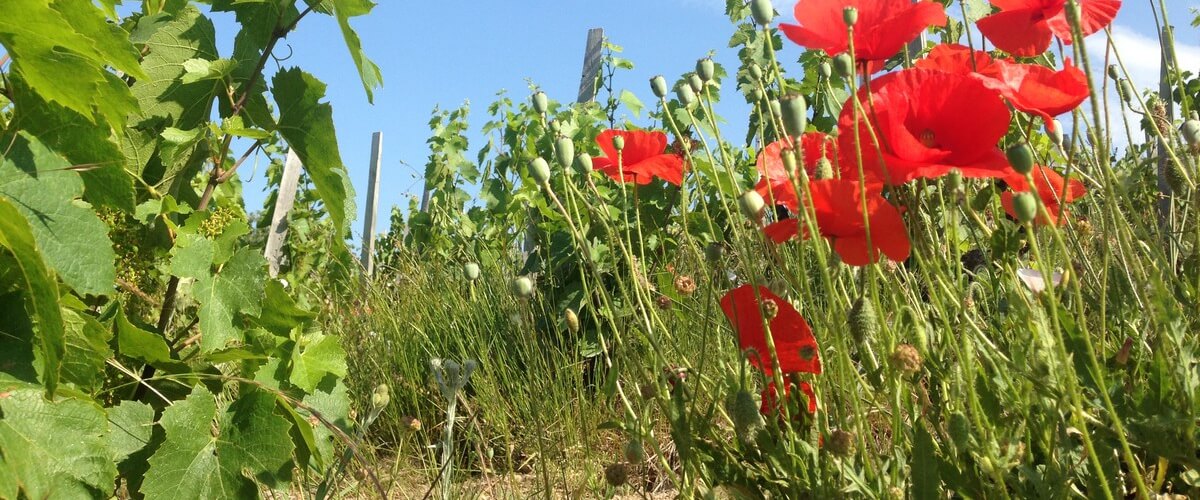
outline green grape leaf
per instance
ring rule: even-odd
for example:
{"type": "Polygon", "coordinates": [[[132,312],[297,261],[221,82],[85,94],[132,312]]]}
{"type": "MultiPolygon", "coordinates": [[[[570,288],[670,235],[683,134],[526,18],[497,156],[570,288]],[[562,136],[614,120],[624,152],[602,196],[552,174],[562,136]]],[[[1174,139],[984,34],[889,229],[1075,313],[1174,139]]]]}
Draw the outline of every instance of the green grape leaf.
{"type": "Polygon", "coordinates": [[[208,353],[225,347],[231,340],[243,340],[241,330],[234,322],[235,315],[239,313],[255,316],[260,315],[266,271],[266,262],[262,255],[253,249],[248,247],[238,250],[216,274],[201,277],[196,281],[193,292],[200,305],[199,324],[202,335],[200,344],[203,352],[208,353]]]}
{"type": "Polygon", "coordinates": [[[147,330],[131,322],[127,317],[122,309],[118,308],[114,318],[113,327],[116,333],[118,350],[122,355],[151,364],[165,363],[171,361],[171,352],[163,336],[147,330]]]}
{"type": "Polygon", "coordinates": [[[352,425],[349,415],[351,405],[347,385],[339,380],[335,382],[331,379],[327,379],[322,383],[301,401],[305,404],[295,410],[306,421],[311,425],[316,448],[316,455],[319,459],[326,460],[333,458],[338,440],[337,435],[334,430],[329,428],[326,423],[334,425],[345,433],[350,433],[352,425]],[[314,418],[314,413],[320,414],[325,423],[314,418]]]}
{"type": "Polygon", "coordinates": [[[80,389],[92,394],[102,388],[105,381],[105,362],[113,355],[108,345],[112,335],[111,330],[89,315],[70,309],[63,308],[66,348],[62,363],[62,380],[74,384],[80,389]]]}
{"type": "Polygon", "coordinates": [[[39,352],[42,363],[42,379],[49,397],[53,397],[58,384],[62,360],[66,352],[65,330],[56,282],[38,252],[32,230],[24,218],[8,200],[0,196],[0,244],[12,251],[25,283],[28,314],[35,320],[34,333],[41,348],[39,352]]]}
{"type": "Polygon", "coordinates": [[[38,246],[47,262],[62,278],[64,282],[82,294],[103,295],[110,293],[115,279],[115,257],[105,224],[89,209],[79,205],[76,201],[83,192],[83,185],[77,174],[69,170],[70,164],[50,151],[39,141],[23,133],[18,133],[4,158],[0,158],[0,198],[8,198],[29,222],[38,246]]]}
{"type": "Polygon", "coordinates": [[[129,456],[145,447],[149,442],[153,432],[155,412],[152,407],[142,402],[125,400],[118,405],[107,410],[110,432],[109,437],[111,454],[113,462],[119,463],[129,456]]]}
{"type": "Polygon", "coordinates": [[[97,404],[81,400],[60,398],[50,402],[33,386],[6,386],[0,383],[0,498],[32,498],[79,499],[106,498],[112,494],[117,473],[109,443],[109,427],[104,412],[97,404]]]}
{"type": "Polygon", "coordinates": [[[324,97],[326,86],[311,75],[294,68],[280,71],[274,78],[272,90],[280,111],[279,122],[279,132],[292,148],[296,151],[337,229],[341,232],[348,227],[349,219],[356,213],[352,186],[349,180],[347,171],[339,152],[332,116],[332,107],[327,103],[319,102],[324,97]]]}
{"type": "Polygon", "coordinates": [[[317,333],[304,335],[296,342],[292,354],[292,365],[289,380],[292,384],[308,393],[312,393],[325,377],[331,374],[339,378],[345,376],[347,370],[346,359],[346,354],[336,337],[317,333]]]}
{"type": "Polygon", "coordinates": [[[357,69],[369,102],[373,103],[373,90],[382,86],[382,75],[379,67],[367,57],[362,47],[360,38],[349,23],[349,18],[368,14],[374,8],[375,4],[368,0],[332,0],[333,10],[343,35],[344,40],[357,69]]]}
{"type": "Polygon", "coordinates": [[[136,80],[131,89],[146,117],[167,117],[173,126],[182,129],[194,129],[208,119],[214,98],[223,87],[221,80],[203,80],[185,84],[183,79],[188,72],[184,64],[193,59],[218,60],[215,42],[215,30],[212,22],[193,6],[189,5],[173,15],[165,12],[140,18],[131,38],[137,43],[144,43],[149,51],[142,63],[149,78],[136,80]]]}
{"type": "Polygon", "coordinates": [[[180,232],[170,252],[171,256],[169,272],[173,275],[184,278],[200,278],[210,275],[214,257],[214,245],[212,241],[197,234],[180,232]]]}
{"type": "Polygon", "coordinates": [[[115,84],[105,66],[109,65],[138,79],[146,77],[138,63],[138,54],[123,29],[106,21],[103,12],[88,0],[6,0],[5,15],[0,18],[0,42],[13,60],[13,73],[18,73],[30,87],[47,101],[53,101],[95,122],[96,111],[116,127],[123,127],[126,115],[133,110],[128,104],[129,88],[115,84]]]}
{"type": "Polygon", "coordinates": [[[257,321],[258,325],[277,334],[286,335],[294,328],[308,323],[316,317],[316,313],[300,307],[287,293],[280,282],[275,279],[266,283],[262,312],[257,321]]]}
{"type": "Polygon", "coordinates": [[[185,400],[177,402],[163,412],[160,423],[166,434],[165,440],[149,461],[150,466],[140,490],[149,500],[162,499],[180,500],[222,498],[258,498],[258,488],[252,478],[265,479],[290,464],[293,445],[289,435],[290,425],[287,420],[275,413],[276,397],[271,393],[245,386],[237,400],[227,407],[219,406],[214,395],[202,386],[197,386],[185,400]]]}

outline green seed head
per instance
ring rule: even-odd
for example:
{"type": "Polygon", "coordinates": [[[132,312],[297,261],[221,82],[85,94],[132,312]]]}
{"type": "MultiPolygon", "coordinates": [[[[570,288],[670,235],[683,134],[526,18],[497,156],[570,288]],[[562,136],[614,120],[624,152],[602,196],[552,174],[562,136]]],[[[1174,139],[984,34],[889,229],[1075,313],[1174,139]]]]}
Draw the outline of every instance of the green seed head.
{"type": "Polygon", "coordinates": [[[1036,218],[1038,208],[1036,196],[1030,192],[1017,193],[1013,198],[1013,208],[1018,220],[1022,223],[1030,223],[1036,218]]]}
{"type": "Polygon", "coordinates": [[[696,73],[702,81],[707,82],[713,79],[715,72],[715,64],[711,58],[704,58],[697,61],[696,66],[696,73]]]}
{"type": "Polygon", "coordinates": [[[748,67],[748,72],[752,79],[756,81],[761,79],[763,76],[763,72],[761,66],[757,63],[751,63],[748,67]]]}
{"type": "Polygon", "coordinates": [[[1181,127],[1181,133],[1186,143],[1190,146],[1200,145],[1200,120],[1192,118],[1184,122],[1184,123],[1181,127]]]}
{"type": "Polygon", "coordinates": [[[588,174],[593,171],[592,156],[584,151],[576,156],[574,162],[574,168],[579,172],[583,174],[588,174]]]}
{"type": "Polygon", "coordinates": [[[550,169],[548,163],[543,158],[537,157],[530,164],[530,174],[538,184],[543,184],[547,183],[550,177],[550,169]]]}
{"type": "Polygon", "coordinates": [[[819,64],[818,68],[820,76],[825,79],[829,79],[832,75],[833,68],[829,61],[823,61],[819,64]]]}
{"type": "Polygon", "coordinates": [[[963,189],[963,180],[962,171],[953,168],[947,176],[947,187],[951,192],[958,193],[963,189]]]}
{"type": "Polygon", "coordinates": [[[474,281],[480,278],[480,266],[476,263],[472,262],[468,262],[463,265],[463,274],[466,279],[470,281],[474,281]]]}
{"type": "Polygon", "coordinates": [[[693,73],[688,76],[687,80],[688,84],[696,94],[701,94],[704,89],[704,85],[705,81],[698,75],[693,73]]]}
{"type": "Polygon", "coordinates": [[[1115,65],[1109,65],[1107,69],[1107,75],[1115,81],[1120,79],[1119,68],[1115,65]]]}
{"type": "Polygon", "coordinates": [[[548,97],[543,91],[536,91],[532,97],[532,101],[535,111],[541,114],[547,113],[548,107],[548,97]]]}
{"type": "Polygon", "coordinates": [[[1186,192],[1188,187],[1187,182],[1179,166],[1174,162],[1168,162],[1167,167],[1164,173],[1166,182],[1171,189],[1172,193],[1182,194],[1186,192]]]}
{"type": "Polygon", "coordinates": [[[878,322],[876,312],[874,308],[873,303],[864,296],[860,296],[852,306],[848,316],[848,325],[851,335],[856,341],[861,343],[875,337],[878,331],[878,322]]]}
{"type": "Polygon", "coordinates": [[[573,141],[567,137],[561,137],[556,141],[555,148],[556,159],[561,167],[565,169],[571,167],[575,157],[574,146],[573,141]]]}
{"type": "Polygon", "coordinates": [[[625,144],[625,140],[624,136],[620,135],[614,135],[612,138],[612,144],[615,150],[619,152],[623,151],[625,144]]]}
{"type": "Polygon", "coordinates": [[[705,246],[705,255],[707,260],[713,263],[719,262],[723,258],[725,247],[723,243],[719,242],[715,242],[705,246]]]}
{"type": "Polygon", "coordinates": [[[794,137],[798,137],[802,135],[807,125],[807,105],[803,96],[799,94],[792,94],[781,98],[780,103],[784,126],[788,134],[794,137]]]}
{"type": "Polygon", "coordinates": [[[665,79],[662,75],[657,75],[650,79],[650,85],[654,94],[657,98],[662,99],[668,94],[668,85],[665,79]]]}
{"type": "Polygon", "coordinates": [[[510,285],[510,288],[513,293],[520,298],[527,298],[533,295],[533,283],[531,279],[524,276],[514,278],[510,285]]]}
{"type": "Polygon", "coordinates": [[[738,202],[739,208],[743,215],[755,223],[761,220],[765,206],[765,200],[757,191],[749,190],[742,194],[739,198],[738,202]]]}
{"type": "Polygon", "coordinates": [[[770,24],[774,16],[774,11],[772,3],[770,0],[752,0],[750,4],[752,16],[755,22],[762,26],[766,26],[770,24]]]}
{"type": "Polygon", "coordinates": [[[857,23],[858,19],[858,12],[856,8],[852,7],[845,7],[843,10],[843,20],[847,27],[853,27],[857,23]]]}
{"type": "Polygon", "coordinates": [[[848,53],[842,53],[832,59],[833,66],[837,73],[844,78],[849,78],[853,76],[854,72],[853,61],[851,57],[848,53]]]}
{"type": "Polygon", "coordinates": [[[696,92],[687,82],[682,82],[675,87],[676,97],[681,104],[686,107],[692,105],[696,100],[696,92]]]}
{"type": "Polygon", "coordinates": [[[1011,147],[1005,152],[1008,160],[1015,171],[1021,174],[1027,174],[1033,171],[1034,164],[1034,160],[1031,148],[1025,143],[1020,143],[1011,147]]]}

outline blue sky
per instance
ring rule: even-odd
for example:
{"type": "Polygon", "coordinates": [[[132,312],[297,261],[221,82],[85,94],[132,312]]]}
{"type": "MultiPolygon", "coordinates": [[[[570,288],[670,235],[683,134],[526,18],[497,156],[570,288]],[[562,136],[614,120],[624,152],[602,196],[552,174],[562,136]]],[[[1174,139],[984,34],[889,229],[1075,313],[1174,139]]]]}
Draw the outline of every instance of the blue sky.
{"type": "MultiPolygon", "coordinates": [[[[407,2],[395,0],[382,0],[370,15],[352,20],[367,52],[383,70],[384,87],[376,91],[374,105],[369,105],[334,19],[323,16],[307,17],[287,41],[292,56],[281,64],[300,66],[328,84],[327,100],[333,105],[339,144],[358,197],[359,217],[353,228],[358,241],[365,200],[371,133],[382,130],[384,136],[378,231],[385,231],[391,205],[407,207],[410,196],[419,196],[427,151],[428,121],[433,107],[452,108],[468,100],[472,106],[471,150],[485,144],[477,130],[486,119],[486,106],[505,88],[515,100],[527,96],[527,79],[537,84],[555,100],[572,100],[578,87],[587,29],[600,26],[611,41],[625,48],[623,56],[635,62],[635,70],[618,73],[615,88],[628,88],[648,103],[653,100],[646,81],[656,73],[671,79],[694,68],[695,61],[715,49],[718,62],[736,64],[736,53],[726,48],[732,27],[723,12],[725,0],[613,0],[587,3],[581,0],[544,0],[407,2]]],[[[1114,25],[1114,37],[1139,86],[1152,85],[1157,76],[1157,49],[1148,0],[1127,0],[1114,25]]],[[[1200,36],[1187,24],[1193,17],[1187,9],[1200,6],[1198,0],[1166,0],[1182,46],[1180,52],[1183,68],[1200,68],[1200,36]]],[[[247,206],[251,211],[263,206],[263,163],[243,165],[247,206]]],[[[236,27],[230,16],[215,16],[222,54],[227,56],[236,27]]],[[[722,113],[736,130],[746,110],[728,88],[722,113]]],[[[778,21],[792,22],[790,2],[777,1],[778,21]]],[[[795,61],[802,49],[789,43],[784,48],[784,61],[795,61]]],[[[1094,35],[1093,51],[1103,51],[1102,34],[1094,35]]],[[[281,46],[275,54],[286,56],[289,48],[281,46]]]]}

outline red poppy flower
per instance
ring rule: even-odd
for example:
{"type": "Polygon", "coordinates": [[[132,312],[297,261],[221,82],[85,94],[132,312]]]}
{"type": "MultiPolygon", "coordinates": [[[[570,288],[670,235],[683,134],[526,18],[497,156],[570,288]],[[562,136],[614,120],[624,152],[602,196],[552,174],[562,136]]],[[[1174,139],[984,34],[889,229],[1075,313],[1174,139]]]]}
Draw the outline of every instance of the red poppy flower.
{"type": "Polygon", "coordinates": [[[1040,116],[1052,132],[1054,125],[1053,117],[1074,109],[1090,96],[1085,74],[1067,59],[1061,71],[1035,64],[1023,64],[1004,59],[994,59],[985,52],[972,50],[965,46],[954,44],[941,44],[933,48],[927,57],[916,62],[915,67],[972,76],[989,88],[998,92],[1017,109],[1040,116]]]}
{"type": "Polygon", "coordinates": [[[756,355],[749,358],[751,364],[759,368],[768,376],[773,374],[763,324],[763,307],[768,301],[775,303],[771,307],[777,310],[775,317],[768,321],[781,371],[785,373],[803,372],[818,374],[822,372],[817,343],[807,322],[789,303],[762,286],[743,285],[727,293],[720,301],[724,313],[737,332],[741,350],[754,349],[756,355]]]}
{"type": "MultiPolygon", "coordinates": [[[[779,412],[779,403],[777,400],[777,392],[775,382],[770,382],[766,388],[761,392],[761,398],[760,413],[769,416],[779,412]]],[[[799,386],[800,390],[806,395],[808,403],[807,408],[809,414],[815,414],[817,411],[817,400],[814,392],[811,386],[808,382],[801,382],[799,386]]],[[[784,400],[786,401],[791,395],[792,384],[785,382],[784,400]]]]}
{"type": "MultiPolygon", "coordinates": [[[[1037,165],[1031,174],[1036,186],[1036,190],[1046,209],[1046,216],[1039,215],[1034,221],[1035,225],[1057,225],[1062,223],[1067,215],[1065,205],[1073,202],[1086,194],[1086,189],[1083,183],[1076,179],[1067,179],[1051,168],[1037,165]]],[[[1009,215],[1016,218],[1013,203],[1015,193],[1030,191],[1030,186],[1023,175],[1015,174],[1003,178],[1010,189],[1001,194],[1002,206],[1009,215]]]]}
{"type": "Polygon", "coordinates": [[[849,50],[849,36],[843,17],[845,7],[855,7],[858,12],[858,20],[854,28],[854,47],[856,60],[867,64],[866,72],[870,74],[882,68],[882,62],[899,52],[904,45],[915,38],[929,26],[946,24],[947,19],[944,9],[939,3],[924,0],[914,3],[910,0],[798,0],[794,8],[794,13],[799,25],[781,24],[780,28],[789,39],[806,48],[823,50],[831,57],[849,50]]]}
{"type": "MultiPolygon", "coordinates": [[[[998,48],[1013,55],[1024,57],[1033,57],[1046,51],[1055,35],[1066,44],[1071,44],[1073,39],[1070,25],[1065,12],[1066,0],[992,0],[991,4],[1001,10],[976,22],[980,32],[998,48]]],[[[1077,0],[1081,10],[1080,27],[1084,36],[1098,32],[1111,23],[1121,6],[1121,0],[1077,0]]]]}
{"type": "MultiPolygon", "coordinates": [[[[861,266],[877,261],[883,254],[893,261],[902,261],[908,258],[911,249],[904,222],[899,211],[881,196],[882,186],[869,184],[866,189],[867,217],[871,230],[870,249],[867,244],[867,233],[863,219],[860,183],[847,179],[830,179],[811,182],[812,202],[820,234],[833,241],[833,248],[846,264],[861,266]]],[[[778,244],[800,234],[800,220],[796,217],[774,223],[764,228],[764,234],[778,244]]]]}
{"type": "MultiPolygon", "coordinates": [[[[797,172],[788,172],[782,158],[783,149],[790,145],[790,139],[782,139],[767,145],[757,159],[757,167],[762,176],[755,188],[764,198],[786,206],[793,211],[798,210],[799,200],[790,176],[796,176],[797,172]]],[[[824,158],[832,161],[836,153],[836,144],[832,137],[819,132],[806,132],[801,137],[800,144],[804,167],[810,177],[814,175],[819,159],[824,158]]]]}
{"type": "MultiPolygon", "coordinates": [[[[1008,129],[1011,113],[997,92],[986,87],[978,80],[969,76],[926,69],[909,69],[885,75],[871,82],[871,86],[860,90],[858,97],[863,104],[857,127],[865,170],[896,185],[918,178],[937,178],[957,168],[966,177],[1000,177],[1012,172],[1007,160],[997,145],[1008,129]],[[877,153],[871,132],[864,119],[869,117],[883,156],[877,153]]],[[[855,107],[849,102],[843,108],[839,123],[839,150],[849,159],[855,148],[855,107]]],[[[843,170],[853,167],[852,162],[843,162],[843,170]]]]}
{"type": "Polygon", "coordinates": [[[667,139],[665,134],[659,131],[626,131],[609,129],[601,132],[595,140],[606,156],[593,159],[593,166],[615,180],[622,182],[632,182],[642,185],[649,184],[656,176],[676,186],[682,185],[684,165],[683,159],[676,154],[664,153],[667,147],[667,139]],[[618,154],[612,142],[617,135],[625,139],[624,149],[618,154]]]}

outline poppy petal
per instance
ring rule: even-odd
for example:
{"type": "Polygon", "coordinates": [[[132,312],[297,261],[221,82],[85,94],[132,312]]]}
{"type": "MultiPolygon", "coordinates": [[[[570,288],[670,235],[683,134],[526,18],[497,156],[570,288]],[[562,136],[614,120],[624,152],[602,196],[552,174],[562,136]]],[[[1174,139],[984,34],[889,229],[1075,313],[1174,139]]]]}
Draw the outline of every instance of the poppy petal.
{"type": "Polygon", "coordinates": [[[767,375],[773,375],[763,324],[762,302],[773,301],[778,311],[775,317],[768,322],[781,371],[785,373],[801,372],[818,374],[822,371],[817,342],[807,322],[789,303],[762,286],[744,285],[728,292],[720,302],[723,311],[738,335],[740,348],[744,351],[752,349],[758,354],[750,358],[751,364],[759,368],[767,375]]]}
{"type": "Polygon", "coordinates": [[[1024,57],[1032,57],[1044,52],[1049,48],[1051,40],[1051,30],[1040,9],[1019,9],[1005,10],[979,19],[976,24],[981,33],[998,48],[1013,55],[1024,57]]]}
{"type": "MultiPolygon", "coordinates": [[[[1122,4],[1121,0],[1077,0],[1080,7],[1080,26],[1082,34],[1086,37],[1102,30],[1114,20],[1122,4]]],[[[1054,34],[1066,44],[1070,44],[1074,41],[1072,31],[1064,10],[1047,20],[1047,24],[1054,34]]]]}

